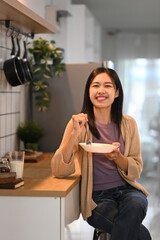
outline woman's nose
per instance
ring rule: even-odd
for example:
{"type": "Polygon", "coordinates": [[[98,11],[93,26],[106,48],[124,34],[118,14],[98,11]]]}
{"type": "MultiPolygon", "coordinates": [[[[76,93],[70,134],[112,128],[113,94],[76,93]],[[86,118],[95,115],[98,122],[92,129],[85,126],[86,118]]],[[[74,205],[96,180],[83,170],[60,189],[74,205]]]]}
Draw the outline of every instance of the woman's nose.
{"type": "Polygon", "coordinates": [[[105,91],[104,87],[102,86],[103,87],[99,87],[98,92],[99,94],[103,94],[105,91]]]}

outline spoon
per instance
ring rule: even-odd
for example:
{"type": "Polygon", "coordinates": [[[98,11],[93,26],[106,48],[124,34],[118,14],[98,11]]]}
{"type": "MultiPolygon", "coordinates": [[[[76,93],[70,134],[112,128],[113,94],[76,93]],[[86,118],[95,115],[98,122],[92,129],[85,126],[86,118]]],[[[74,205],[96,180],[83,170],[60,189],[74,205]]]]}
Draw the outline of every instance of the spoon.
{"type": "Polygon", "coordinates": [[[89,139],[89,132],[87,130],[87,123],[85,123],[86,133],[88,141],[87,140],[86,145],[91,144],[91,141],[89,139]]]}

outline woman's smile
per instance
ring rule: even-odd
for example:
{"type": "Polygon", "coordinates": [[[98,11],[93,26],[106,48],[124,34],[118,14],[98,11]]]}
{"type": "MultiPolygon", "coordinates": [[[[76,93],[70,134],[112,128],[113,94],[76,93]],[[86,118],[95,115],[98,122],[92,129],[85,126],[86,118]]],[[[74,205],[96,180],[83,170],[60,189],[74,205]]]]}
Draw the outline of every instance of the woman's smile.
{"type": "Polygon", "coordinates": [[[111,106],[114,100],[118,95],[114,84],[112,80],[109,75],[105,73],[100,73],[102,74],[97,75],[93,80],[90,86],[89,95],[90,93],[90,99],[94,107],[107,107],[111,106]]]}
{"type": "Polygon", "coordinates": [[[104,101],[109,97],[103,96],[98,96],[95,98],[99,101],[104,101]]]}

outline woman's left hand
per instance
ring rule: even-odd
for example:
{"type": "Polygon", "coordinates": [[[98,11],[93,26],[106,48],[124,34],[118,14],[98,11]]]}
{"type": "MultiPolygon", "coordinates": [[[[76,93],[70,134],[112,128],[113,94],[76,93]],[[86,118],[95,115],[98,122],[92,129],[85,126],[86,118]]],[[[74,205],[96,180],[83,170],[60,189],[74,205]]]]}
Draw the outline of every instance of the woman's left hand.
{"type": "Polygon", "coordinates": [[[111,160],[116,161],[120,154],[120,143],[118,142],[113,142],[112,145],[114,145],[116,148],[110,153],[105,153],[104,155],[107,159],[111,160]]]}
{"type": "Polygon", "coordinates": [[[115,162],[119,168],[123,170],[127,175],[128,169],[128,160],[125,156],[121,154],[120,149],[120,143],[118,142],[114,142],[111,144],[115,146],[118,148],[116,148],[110,153],[105,153],[104,155],[107,159],[115,162]]]}

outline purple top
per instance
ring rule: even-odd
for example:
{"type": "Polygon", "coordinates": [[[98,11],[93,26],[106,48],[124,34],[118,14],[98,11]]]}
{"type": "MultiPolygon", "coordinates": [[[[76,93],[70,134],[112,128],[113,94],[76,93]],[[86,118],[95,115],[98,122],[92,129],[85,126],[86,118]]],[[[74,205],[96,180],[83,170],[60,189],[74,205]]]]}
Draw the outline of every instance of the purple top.
{"type": "MultiPolygon", "coordinates": [[[[93,190],[95,191],[108,189],[124,185],[126,184],[125,180],[121,177],[117,169],[117,165],[112,161],[107,159],[103,154],[97,153],[93,153],[93,190]]],[[[120,142],[120,150],[123,155],[124,153],[124,142],[122,138],[122,135],[118,136],[118,130],[116,124],[112,122],[108,124],[103,124],[99,122],[95,121],[96,126],[100,134],[100,139],[97,139],[97,138],[93,136],[93,142],[96,143],[100,143],[111,144],[114,142],[120,142]]]]}

